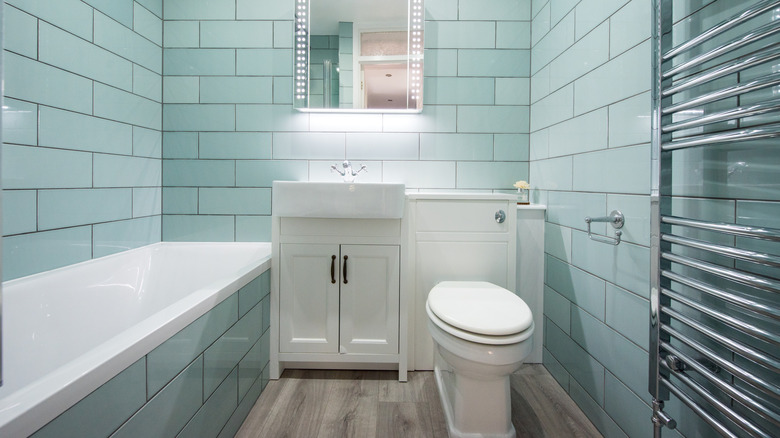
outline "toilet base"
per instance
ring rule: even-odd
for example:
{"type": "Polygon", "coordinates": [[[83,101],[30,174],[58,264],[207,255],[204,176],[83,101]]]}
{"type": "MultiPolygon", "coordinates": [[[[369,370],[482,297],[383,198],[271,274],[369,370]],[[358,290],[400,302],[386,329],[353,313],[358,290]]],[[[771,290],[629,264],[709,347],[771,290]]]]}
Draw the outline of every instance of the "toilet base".
{"type": "Polygon", "coordinates": [[[456,374],[448,368],[446,363],[437,352],[434,369],[436,384],[446,419],[447,427],[450,438],[516,438],[516,432],[511,420],[511,408],[509,376],[488,380],[456,374]],[[464,398],[462,394],[470,394],[464,398]],[[477,394],[483,396],[473,396],[477,394]]]}

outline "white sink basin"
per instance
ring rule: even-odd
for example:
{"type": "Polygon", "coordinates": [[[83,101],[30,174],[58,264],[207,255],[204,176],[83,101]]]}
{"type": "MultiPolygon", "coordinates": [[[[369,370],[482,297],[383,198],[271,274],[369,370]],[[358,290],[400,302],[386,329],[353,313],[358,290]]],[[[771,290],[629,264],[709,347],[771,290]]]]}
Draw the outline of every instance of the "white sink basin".
{"type": "Polygon", "coordinates": [[[403,217],[405,185],[398,183],[364,183],[274,181],[272,195],[272,215],[283,217],[334,218],[352,218],[363,219],[386,218],[399,218],[403,217]]]}

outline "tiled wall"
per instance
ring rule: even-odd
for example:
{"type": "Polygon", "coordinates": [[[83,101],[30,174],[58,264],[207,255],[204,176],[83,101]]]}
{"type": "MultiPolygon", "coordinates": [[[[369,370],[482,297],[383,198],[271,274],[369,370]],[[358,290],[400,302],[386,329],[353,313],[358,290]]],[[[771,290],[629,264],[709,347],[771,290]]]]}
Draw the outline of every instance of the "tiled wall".
{"type": "Polygon", "coordinates": [[[268,381],[270,305],[270,270],[261,275],[89,395],[34,434],[32,438],[96,437],[233,437],[241,425],[268,381]]]}
{"type": "MultiPolygon", "coordinates": [[[[545,325],[544,364],[606,437],[652,437],[650,398],[648,387],[648,339],[650,240],[650,98],[651,76],[650,59],[651,0],[534,0],[532,7],[530,178],[534,200],[548,205],[546,230],[545,325]],[[622,210],[626,218],[622,244],[615,246],[588,240],[584,216],[606,216],[611,210],[622,210]]],[[[614,236],[613,228],[593,223],[593,230],[599,235],[614,236]]]]}
{"type": "Polygon", "coordinates": [[[6,280],[161,241],[162,0],[5,0],[4,81],[5,88],[2,174],[3,200],[3,279],[6,280]]]}
{"type": "Polygon", "coordinates": [[[515,181],[528,178],[528,106],[530,55],[530,0],[426,0],[425,107],[420,115],[343,115],[298,113],[292,109],[292,46],[293,0],[225,0],[219,1],[165,0],[163,218],[163,239],[221,241],[270,240],[271,184],[274,179],[303,180],[338,180],[329,170],[331,164],[347,159],[369,166],[363,181],[401,181],[411,188],[510,189],[515,181]]]}

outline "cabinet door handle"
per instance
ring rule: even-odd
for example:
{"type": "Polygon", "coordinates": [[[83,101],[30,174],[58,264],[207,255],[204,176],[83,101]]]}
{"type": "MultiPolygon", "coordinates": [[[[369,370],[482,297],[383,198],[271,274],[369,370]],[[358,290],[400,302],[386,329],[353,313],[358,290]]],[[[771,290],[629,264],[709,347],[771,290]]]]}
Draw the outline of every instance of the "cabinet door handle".
{"type": "Polygon", "coordinates": [[[344,284],[347,284],[348,283],[347,274],[347,264],[348,256],[345,255],[343,258],[344,259],[343,270],[343,280],[344,284]]]}
{"type": "Polygon", "coordinates": [[[335,274],[335,265],[336,255],[332,255],[331,267],[330,269],[331,279],[331,283],[334,284],[336,283],[335,274]]]}

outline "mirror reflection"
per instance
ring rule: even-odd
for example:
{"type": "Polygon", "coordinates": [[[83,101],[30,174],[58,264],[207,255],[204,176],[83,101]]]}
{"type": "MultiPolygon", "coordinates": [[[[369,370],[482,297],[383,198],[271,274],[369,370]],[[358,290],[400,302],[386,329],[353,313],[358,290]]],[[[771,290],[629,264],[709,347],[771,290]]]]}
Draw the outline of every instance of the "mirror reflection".
{"type": "Polygon", "coordinates": [[[297,0],[295,38],[295,107],[300,110],[317,111],[420,111],[422,106],[423,30],[423,0],[297,0]]]}

